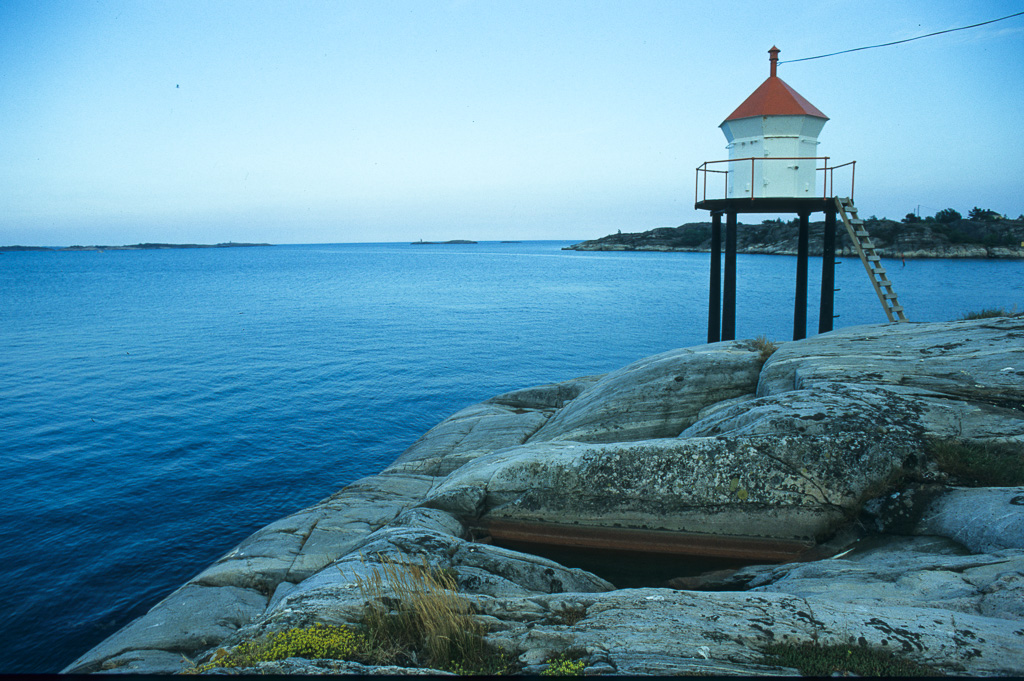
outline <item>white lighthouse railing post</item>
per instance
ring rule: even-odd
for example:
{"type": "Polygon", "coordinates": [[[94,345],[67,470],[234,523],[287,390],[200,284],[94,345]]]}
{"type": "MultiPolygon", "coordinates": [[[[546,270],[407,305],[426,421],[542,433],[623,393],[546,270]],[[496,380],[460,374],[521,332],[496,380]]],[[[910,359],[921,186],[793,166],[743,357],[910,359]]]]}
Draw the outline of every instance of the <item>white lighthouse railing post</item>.
{"type": "MultiPolygon", "coordinates": [[[[822,181],[822,198],[827,199],[835,193],[834,171],[850,165],[851,169],[850,199],[852,199],[854,190],[856,161],[852,161],[835,166],[829,166],[830,157],[746,157],[746,158],[706,161],[696,168],[695,189],[695,203],[708,201],[707,191],[708,173],[719,173],[725,175],[723,199],[732,198],[743,198],[739,196],[729,197],[729,176],[737,173],[735,166],[739,163],[749,161],[751,166],[750,179],[750,200],[772,197],[759,196],[754,185],[754,181],[757,177],[756,164],[760,161],[786,161],[815,162],[815,172],[823,172],[822,181]],[[719,170],[711,169],[711,164],[728,163],[731,170],[719,170]],[[823,161],[823,167],[817,167],[817,161],[823,161]]],[[[790,198],[799,198],[798,195],[790,198]]],[[[782,196],[775,198],[787,198],[782,196]]]]}

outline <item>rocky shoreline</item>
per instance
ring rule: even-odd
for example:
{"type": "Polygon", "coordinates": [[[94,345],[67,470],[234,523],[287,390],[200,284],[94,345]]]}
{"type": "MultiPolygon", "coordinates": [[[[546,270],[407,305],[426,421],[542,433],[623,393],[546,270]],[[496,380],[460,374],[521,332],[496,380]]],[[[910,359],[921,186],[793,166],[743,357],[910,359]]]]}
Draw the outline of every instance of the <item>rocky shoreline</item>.
{"type": "MultiPolygon", "coordinates": [[[[65,672],[171,673],[189,670],[263,634],[314,625],[356,625],[368,606],[360,581],[387,562],[422,562],[451,576],[485,628],[487,643],[505,650],[524,673],[539,673],[558,655],[572,650],[585,674],[795,675],[798,670],[775,663],[765,652],[773,643],[835,645],[884,651],[948,674],[1024,675],[1024,485],[975,487],[940,464],[938,444],[993,444],[1024,450],[1024,316],[944,323],[874,325],[848,328],[773,348],[755,341],[731,341],[664,352],[606,374],[514,391],[465,408],[428,431],[389,467],[258,531],[140,617],[80,657],[65,672]],[[635,573],[632,584],[603,568],[608,562],[635,573]],[[577,555],[548,541],[579,542],[577,555]],[[659,561],[660,575],[639,569],[659,561]],[[630,536],[643,540],[623,550],[630,536]]],[[[411,667],[386,667],[316,656],[259,663],[242,671],[257,673],[440,673],[411,667]]]]}
{"type": "MultiPolygon", "coordinates": [[[[888,258],[974,258],[1015,259],[1024,258],[1024,222],[1017,220],[983,221],[960,220],[952,223],[920,222],[907,224],[885,219],[868,219],[865,224],[879,255],[888,258]]],[[[604,251],[710,252],[711,222],[690,223],[673,228],[660,228],[638,233],[618,233],[568,246],[562,250],[604,251]]],[[[737,228],[737,253],[752,254],[798,255],[798,226],[791,223],[767,221],[761,224],[739,224],[737,228]]],[[[809,223],[809,254],[820,257],[823,247],[824,221],[809,223]]],[[[846,257],[858,257],[840,220],[836,228],[836,255],[846,257]]]]}

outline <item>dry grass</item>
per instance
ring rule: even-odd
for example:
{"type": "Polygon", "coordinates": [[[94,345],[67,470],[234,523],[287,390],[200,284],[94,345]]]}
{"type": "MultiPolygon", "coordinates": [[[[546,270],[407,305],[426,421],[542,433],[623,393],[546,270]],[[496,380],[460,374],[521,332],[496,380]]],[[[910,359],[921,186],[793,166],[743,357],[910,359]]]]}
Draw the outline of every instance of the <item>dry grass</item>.
{"type": "Polygon", "coordinates": [[[374,567],[369,577],[356,580],[366,605],[363,622],[365,635],[376,664],[406,664],[465,673],[492,674],[509,671],[510,664],[501,651],[496,650],[484,641],[485,627],[474,615],[472,603],[458,593],[456,581],[451,573],[430,566],[424,557],[420,563],[393,560],[385,556],[377,556],[381,566],[374,567]]]}
{"type": "Polygon", "coordinates": [[[758,351],[760,360],[762,364],[766,362],[771,355],[778,349],[779,345],[773,341],[769,340],[765,335],[760,335],[753,340],[754,349],[758,351]]]}
{"type": "Polygon", "coordinates": [[[1007,310],[1001,307],[987,308],[975,311],[965,313],[959,318],[962,320],[970,320],[1001,317],[1013,317],[1022,314],[1017,312],[1016,304],[1011,309],[1007,310]]]}
{"type": "Polygon", "coordinates": [[[485,640],[486,627],[475,617],[472,603],[458,593],[456,580],[452,571],[430,566],[424,557],[419,563],[404,560],[398,561],[378,555],[379,563],[366,578],[355,577],[365,604],[362,625],[356,628],[321,624],[270,634],[259,639],[242,643],[229,651],[220,648],[205,665],[191,667],[186,673],[201,673],[224,667],[252,667],[262,662],[294,658],[354,660],[368,664],[425,667],[464,674],[493,675],[517,671],[517,663],[485,640]]]}

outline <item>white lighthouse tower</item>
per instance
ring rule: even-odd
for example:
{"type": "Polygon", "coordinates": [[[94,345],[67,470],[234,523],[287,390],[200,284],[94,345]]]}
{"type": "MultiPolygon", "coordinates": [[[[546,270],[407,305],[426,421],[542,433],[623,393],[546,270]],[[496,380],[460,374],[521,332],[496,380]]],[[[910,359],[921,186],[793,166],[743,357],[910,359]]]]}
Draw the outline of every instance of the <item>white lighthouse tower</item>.
{"type": "Polygon", "coordinates": [[[828,118],[776,75],[779,48],[773,46],[770,50],[770,75],[720,126],[728,141],[729,158],[726,198],[810,198],[821,194],[816,190],[817,138],[828,118]]]}

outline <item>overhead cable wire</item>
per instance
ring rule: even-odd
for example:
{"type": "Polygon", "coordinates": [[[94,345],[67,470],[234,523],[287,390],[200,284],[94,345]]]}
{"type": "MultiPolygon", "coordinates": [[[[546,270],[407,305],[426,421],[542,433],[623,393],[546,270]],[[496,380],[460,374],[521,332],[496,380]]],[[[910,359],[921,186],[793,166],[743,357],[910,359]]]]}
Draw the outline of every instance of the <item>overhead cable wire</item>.
{"type": "Polygon", "coordinates": [[[1001,21],[1018,16],[1024,15],[1024,11],[1009,15],[995,19],[966,26],[939,31],[911,38],[880,44],[861,47],[810,57],[786,60],[779,60],[779,64],[798,62],[829,57],[864,50],[895,45],[947,33],[969,29],[1001,21]]]}

